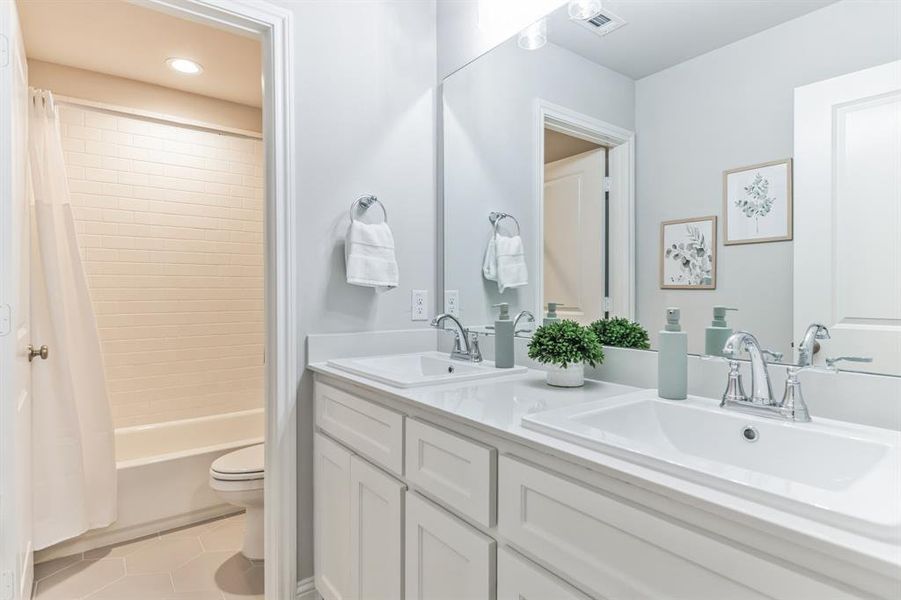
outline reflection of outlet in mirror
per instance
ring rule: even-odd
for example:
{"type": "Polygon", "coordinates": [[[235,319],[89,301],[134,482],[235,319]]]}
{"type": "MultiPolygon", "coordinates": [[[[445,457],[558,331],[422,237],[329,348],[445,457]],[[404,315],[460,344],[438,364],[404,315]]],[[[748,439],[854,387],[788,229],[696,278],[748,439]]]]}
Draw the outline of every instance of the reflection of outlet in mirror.
{"type": "Polygon", "coordinates": [[[427,311],[427,290],[412,290],[411,301],[411,320],[416,321],[423,321],[428,320],[427,311]]]}
{"type": "Polygon", "coordinates": [[[460,316],[459,303],[459,290],[445,290],[444,312],[453,316],[458,317],[460,316]]]}

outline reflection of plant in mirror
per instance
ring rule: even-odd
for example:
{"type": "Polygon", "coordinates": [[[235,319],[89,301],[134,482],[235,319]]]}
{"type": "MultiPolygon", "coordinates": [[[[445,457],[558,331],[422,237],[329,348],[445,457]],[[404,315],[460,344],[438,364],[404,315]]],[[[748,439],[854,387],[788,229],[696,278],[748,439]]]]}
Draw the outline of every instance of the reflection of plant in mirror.
{"type": "Polygon", "coordinates": [[[542,326],[535,330],[528,347],[528,356],[533,359],[544,364],[551,364],[566,368],[571,364],[586,363],[593,367],[603,362],[604,356],[602,347],[595,333],[588,327],[584,327],[571,320],[560,320],[542,326]]]}
{"type": "Polygon", "coordinates": [[[771,210],[776,198],[768,196],[769,190],[769,180],[765,178],[758,172],[751,183],[743,188],[746,194],[746,198],[738,198],[735,202],[736,207],[740,209],[746,217],[755,219],[755,231],[759,233],[759,217],[768,215],[771,210]]]}
{"type": "Polygon", "coordinates": [[[706,238],[697,225],[686,224],[687,241],[672,243],[665,251],[665,256],[678,262],[682,271],[680,275],[670,277],[672,283],[691,285],[702,285],[712,277],[712,251],[706,238]]]}
{"type": "Polygon", "coordinates": [[[590,326],[602,345],[616,347],[640,349],[650,349],[648,332],[638,323],[625,318],[614,317],[595,321],[590,326]]]}

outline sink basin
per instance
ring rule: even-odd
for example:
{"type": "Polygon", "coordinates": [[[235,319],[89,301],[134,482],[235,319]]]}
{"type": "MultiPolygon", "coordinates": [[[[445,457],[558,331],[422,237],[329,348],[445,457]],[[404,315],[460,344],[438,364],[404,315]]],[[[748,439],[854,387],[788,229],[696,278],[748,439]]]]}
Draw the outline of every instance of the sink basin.
{"type": "Polygon", "coordinates": [[[493,362],[487,361],[473,363],[449,358],[447,354],[436,352],[419,353],[329,360],[328,365],[345,371],[398,387],[405,388],[498,377],[527,372],[527,368],[520,366],[502,369],[495,368],[493,362]]]}
{"type": "Polygon", "coordinates": [[[901,433],[817,418],[811,423],[793,423],[747,415],[721,408],[715,400],[693,397],[681,402],[659,399],[653,389],[617,397],[524,416],[523,426],[642,465],[807,517],[872,537],[894,540],[901,538],[901,433]]]}

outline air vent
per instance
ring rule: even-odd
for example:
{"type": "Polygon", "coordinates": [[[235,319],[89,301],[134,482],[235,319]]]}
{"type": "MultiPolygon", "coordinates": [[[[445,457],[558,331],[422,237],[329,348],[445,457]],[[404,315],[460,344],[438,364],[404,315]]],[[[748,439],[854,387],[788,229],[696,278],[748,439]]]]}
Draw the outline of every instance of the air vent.
{"type": "Polygon", "coordinates": [[[625,20],[606,10],[602,10],[600,13],[588,20],[576,20],[577,23],[591,31],[597,35],[604,36],[621,27],[627,24],[625,20]]]}

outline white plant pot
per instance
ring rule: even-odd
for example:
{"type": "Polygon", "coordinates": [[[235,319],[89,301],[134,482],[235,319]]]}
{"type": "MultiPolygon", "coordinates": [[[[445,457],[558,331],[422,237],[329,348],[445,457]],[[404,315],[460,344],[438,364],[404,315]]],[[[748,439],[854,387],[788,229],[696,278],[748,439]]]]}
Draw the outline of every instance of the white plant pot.
{"type": "Polygon", "coordinates": [[[584,385],[584,363],[579,363],[569,364],[566,368],[555,365],[550,365],[546,378],[547,384],[556,387],[579,387],[584,385]]]}

